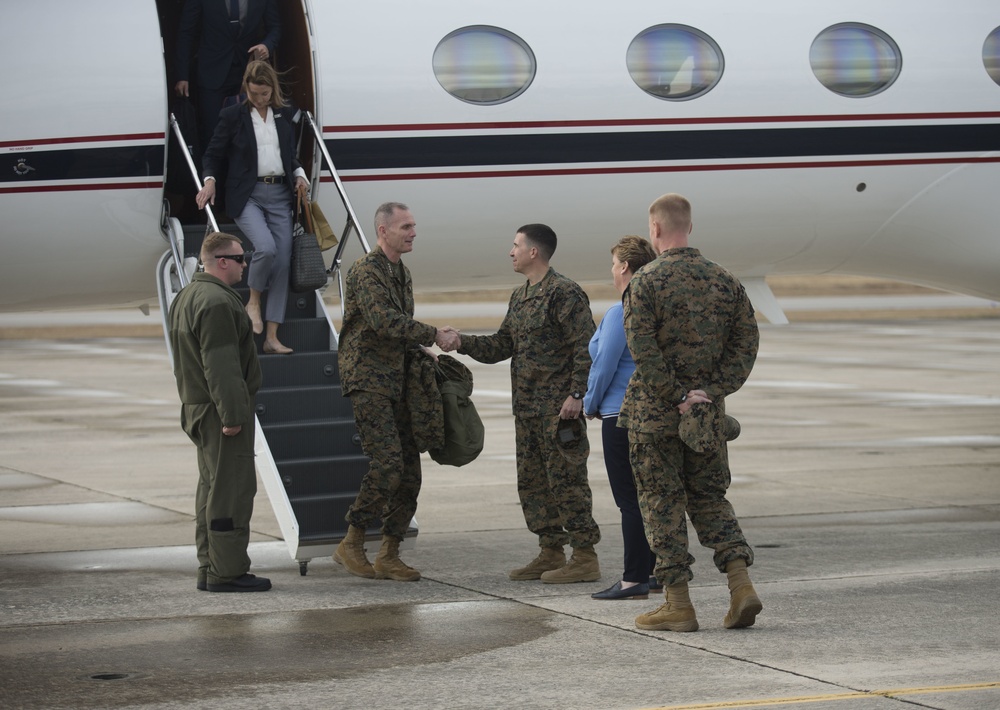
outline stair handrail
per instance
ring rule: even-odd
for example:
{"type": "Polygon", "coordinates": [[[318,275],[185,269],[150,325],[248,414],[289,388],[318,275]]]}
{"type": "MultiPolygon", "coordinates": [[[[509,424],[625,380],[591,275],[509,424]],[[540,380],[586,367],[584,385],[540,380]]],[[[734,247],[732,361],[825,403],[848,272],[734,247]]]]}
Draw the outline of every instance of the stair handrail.
{"type": "MultiPolygon", "coordinates": [[[[303,111],[305,122],[311,130],[327,168],[331,175],[342,204],[347,213],[347,218],[343,232],[336,249],[333,260],[328,272],[336,275],[340,292],[341,313],[344,313],[344,285],[342,275],[342,257],[348,241],[350,232],[353,229],[357,235],[364,251],[369,254],[372,250],[368,242],[333,161],[327,149],[320,130],[309,111],[303,111]]],[[[321,163],[320,169],[324,168],[321,163]]]]}
{"type": "MultiPolygon", "coordinates": [[[[192,156],[174,113],[170,113],[169,121],[174,134],[177,139],[193,180],[199,192],[203,189],[204,185],[199,175],[192,156]]],[[[206,213],[208,227],[206,231],[212,231],[216,232],[220,231],[214,213],[210,204],[206,204],[204,209],[206,213]]],[[[178,263],[182,263],[183,259],[178,259],[178,255],[175,252],[175,258],[178,263]]],[[[172,244],[173,248],[177,246],[172,244]]]]}

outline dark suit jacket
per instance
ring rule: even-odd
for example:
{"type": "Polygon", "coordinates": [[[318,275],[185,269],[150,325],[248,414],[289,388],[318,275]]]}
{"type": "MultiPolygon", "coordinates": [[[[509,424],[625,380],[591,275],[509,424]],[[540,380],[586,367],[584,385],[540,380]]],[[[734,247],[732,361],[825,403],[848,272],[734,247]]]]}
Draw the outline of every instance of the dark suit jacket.
{"type": "MultiPolygon", "coordinates": [[[[225,181],[225,194],[226,210],[229,215],[236,216],[243,210],[256,184],[258,174],[256,138],[250,113],[253,108],[249,103],[242,103],[222,109],[214,134],[203,156],[203,175],[219,178],[223,173],[227,174],[225,181]]],[[[301,166],[295,155],[294,132],[290,119],[290,108],[273,109],[275,125],[278,134],[280,151],[285,173],[291,188],[294,178],[293,171],[301,166]]]]}
{"type": "Polygon", "coordinates": [[[230,26],[229,0],[187,0],[182,13],[178,33],[176,61],[177,80],[190,81],[190,70],[192,50],[200,29],[198,69],[198,81],[200,86],[209,89],[218,89],[223,86],[235,58],[241,68],[246,66],[250,47],[263,42],[273,54],[281,35],[279,15],[276,0],[248,0],[246,16],[239,34],[235,36],[230,26]],[[262,22],[268,32],[263,40],[259,39],[262,22]]]}

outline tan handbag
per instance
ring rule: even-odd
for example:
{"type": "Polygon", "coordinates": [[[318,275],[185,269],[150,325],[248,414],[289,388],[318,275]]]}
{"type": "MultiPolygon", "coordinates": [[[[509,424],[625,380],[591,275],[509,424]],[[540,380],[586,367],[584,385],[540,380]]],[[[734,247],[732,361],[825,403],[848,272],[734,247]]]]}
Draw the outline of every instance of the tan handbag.
{"type": "Polygon", "coordinates": [[[311,202],[309,206],[316,237],[319,246],[322,251],[332,248],[338,244],[338,240],[333,229],[329,223],[317,202],[311,202]]]}

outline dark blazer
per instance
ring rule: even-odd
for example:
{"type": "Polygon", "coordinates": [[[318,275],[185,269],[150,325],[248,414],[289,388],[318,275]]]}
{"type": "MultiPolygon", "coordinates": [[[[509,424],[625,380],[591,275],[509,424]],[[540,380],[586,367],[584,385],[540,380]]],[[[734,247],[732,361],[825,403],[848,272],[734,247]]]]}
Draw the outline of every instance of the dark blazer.
{"type": "MultiPolygon", "coordinates": [[[[227,213],[232,216],[238,216],[245,206],[256,184],[258,175],[256,138],[250,113],[253,108],[249,103],[241,103],[222,109],[214,134],[203,156],[203,176],[214,176],[217,180],[225,173],[225,200],[227,213]]],[[[295,155],[294,132],[290,119],[291,108],[273,109],[274,121],[278,134],[280,151],[286,177],[291,188],[294,178],[293,171],[301,166],[295,155]]]]}
{"type": "Polygon", "coordinates": [[[192,50],[201,30],[198,54],[198,82],[201,87],[209,89],[219,89],[224,85],[235,58],[240,67],[246,67],[249,49],[259,43],[265,44],[273,55],[281,35],[280,18],[276,0],[247,0],[246,16],[238,35],[234,35],[230,26],[229,0],[187,0],[184,6],[178,31],[176,62],[177,81],[190,81],[192,50]],[[268,33],[260,40],[260,31],[262,22],[268,33]]]}

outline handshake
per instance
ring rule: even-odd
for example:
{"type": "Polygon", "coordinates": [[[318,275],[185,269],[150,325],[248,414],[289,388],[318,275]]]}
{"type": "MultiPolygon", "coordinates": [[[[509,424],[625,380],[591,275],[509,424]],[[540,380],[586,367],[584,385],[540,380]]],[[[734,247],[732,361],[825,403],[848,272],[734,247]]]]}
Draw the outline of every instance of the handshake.
{"type": "Polygon", "coordinates": [[[449,352],[457,350],[461,345],[461,341],[460,332],[451,326],[446,326],[443,328],[438,328],[434,343],[444,352],[449,352]]]}

